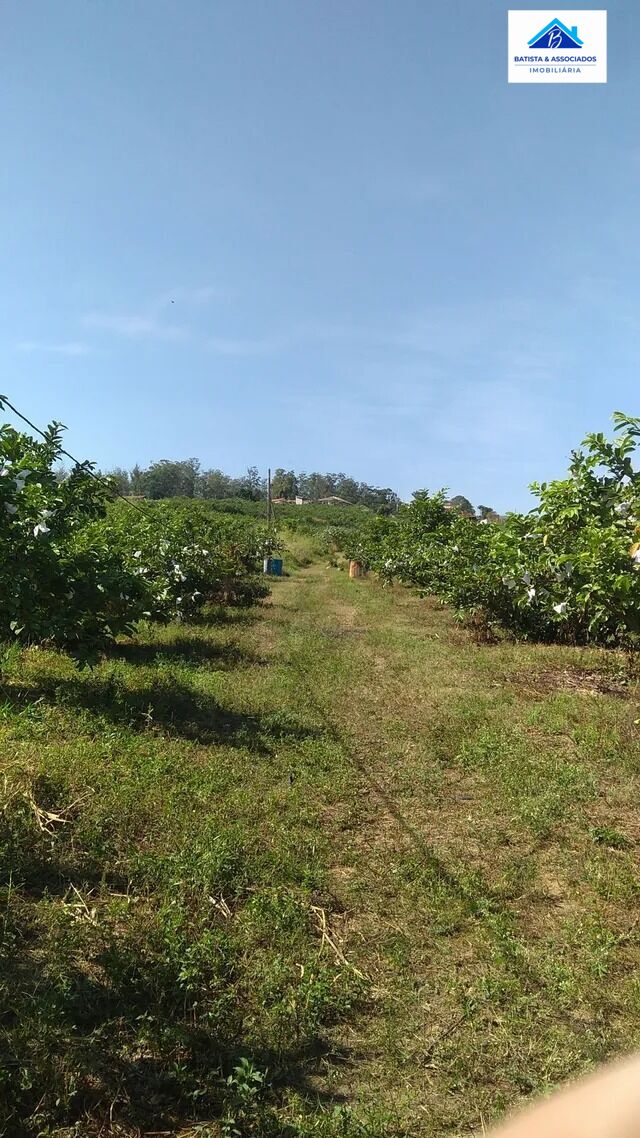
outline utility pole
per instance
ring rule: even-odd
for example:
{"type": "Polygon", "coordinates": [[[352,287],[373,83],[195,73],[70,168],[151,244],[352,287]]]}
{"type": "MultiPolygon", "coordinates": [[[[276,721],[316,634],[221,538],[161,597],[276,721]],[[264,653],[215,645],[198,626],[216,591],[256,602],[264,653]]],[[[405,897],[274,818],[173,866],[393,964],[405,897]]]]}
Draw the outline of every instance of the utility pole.
{"type": "Polygon", "coordinates": [[[267,482],[267,523],[268,533],[266,545],[267,556],[264,559],[264,573],[271,576],[282,577],[283,566],[282,557],[273,557],[273,551],[275,542],[274,531],[274,525],[275,521],[273,508],[272,491],[271,470],[269,467],[267,482]]]}

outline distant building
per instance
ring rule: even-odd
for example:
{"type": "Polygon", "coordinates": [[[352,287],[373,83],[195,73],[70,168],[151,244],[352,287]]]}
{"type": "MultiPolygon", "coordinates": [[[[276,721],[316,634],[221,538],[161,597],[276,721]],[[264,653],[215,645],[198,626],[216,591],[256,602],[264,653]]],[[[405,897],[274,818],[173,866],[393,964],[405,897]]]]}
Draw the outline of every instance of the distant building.
{"type": "MultiPolygon", "coordinates": [[[[305,505],[322,504],[346,506],[352,506],[353,502],[336,495],[330,495],[325,497],[306,499],[300,496],[296,496],[295,500],[295,504],[299,506],[305,505]]],[[[273,499],[274,502],[284,502],[290,500],[284,499],[273,499]]]]}

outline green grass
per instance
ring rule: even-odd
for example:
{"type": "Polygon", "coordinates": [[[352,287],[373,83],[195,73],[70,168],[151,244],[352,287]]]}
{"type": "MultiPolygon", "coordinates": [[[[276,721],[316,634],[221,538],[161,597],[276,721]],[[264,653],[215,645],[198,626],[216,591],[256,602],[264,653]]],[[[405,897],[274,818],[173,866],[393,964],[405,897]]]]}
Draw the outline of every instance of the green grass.
{"type": "Polygon", "coordinates": [[[313,562],[313,540],[302,532],[292,537],[288,578],[274,581],[271,601],[255,612],[222,612],[212,626],[145,628],[92,671],[80,672],[62,655],[35,649],[5,654],[1,687],[0,944],[0,1135],[56,1136],[165,1132],[177,1135],[387,1136],[463,1134],[488,1123],[511,1105],[640,1042],[640,935],[634,918],[640,886],[637,810],[640,765],[636,688],[618,655],[565,648],[478,644],[438,605],[313,562]]]}

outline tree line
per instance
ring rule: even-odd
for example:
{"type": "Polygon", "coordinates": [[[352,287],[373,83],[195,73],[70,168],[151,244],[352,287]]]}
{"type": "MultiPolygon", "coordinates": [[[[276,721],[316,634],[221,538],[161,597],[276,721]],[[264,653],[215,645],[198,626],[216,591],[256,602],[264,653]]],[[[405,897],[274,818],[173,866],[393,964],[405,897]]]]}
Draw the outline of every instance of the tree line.
{"type": "MultiPolygon", "coordinates": [[[[238,498],[253,501],[267,500],[267,481],[254,465],[238,477],[231,476],[218,469],[203,470],[199,459],[189,458],[184,460],[161,459],[142,469],[137,463],[131,470],[116,468],[107,472],[121,495],[137,495],[156,500],[178,497],[220,500],[238,498]]],[[[362,505],[381,513],[395,513],[401,503],[400,496],[389,487],[376,487],[342,473],[299,472],[277,467],[272,476],[272,497],[293,501],[297,498],[310,501],[336,496],[356,505],[362,505]]],[[[462,494],[449,499],[450,505],[467,516],[496,521],[500,517],[491,507],[482,505],[476,507],[462,494]]],[[[429,492],[420,490],[412,495],[416,500],[429,492]]]]}
{"type": "MultiPolygon", "coordinates": [[[[239,498],[254,501],[266,500],[268,483],[255,466],[249,467],[244,475],[237,477],[231,476],[218,469],[203,470],[197,458],[182,460],[161,459],[144,468],[136,464],[131,470],[117,468],[107,472],[115,482],[119,493],[126,495],[142,495],[151,499],[162,499],[176,497],[211,499],[239,498]]],[[[400,499],[393,489],[376,487],[341,473],[299,472],[277,468],[272,475],[272,494],[274,498],[315,500],[335,495],[351,503],[392,512],[398,508],[400,499]]]]}

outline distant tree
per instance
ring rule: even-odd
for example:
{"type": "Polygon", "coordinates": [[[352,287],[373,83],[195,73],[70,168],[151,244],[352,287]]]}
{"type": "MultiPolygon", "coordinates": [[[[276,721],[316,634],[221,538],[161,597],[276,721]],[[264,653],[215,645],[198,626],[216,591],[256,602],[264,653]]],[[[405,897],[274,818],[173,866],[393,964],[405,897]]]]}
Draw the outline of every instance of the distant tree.
{"type": "Polygon", "coordinates": [[[493,508],[479,504],[478,509],[478,514],[481,520],[486,520],[494,522],[500,520],[500,516],[493,508]]]}
{"type": "Polygon", "coordinates": [[[336,474],[322,474],[318,472],[314,472],[305,476],[305,491],[303,497],[311,499],[318,499],[330,496],[336,492],[335,489],[337,478],[336,474]]]}
{"type": "Polygon", "coordinates": [[[129,476],[130,492],[134,494],[143,494],[143,471],[137,463],[132,469],[129,476]]]}
{"type": "Polygon", "coordinates": [[[143,491],[149,498],[158,499],[177,497],[194,497],[199,477],[200,462],[194,458],[181,461],[173,461],[164,459],[154,463],[142,473],[141,480],[143,491]]]}
{"type": "Polygon", "coordinates": [[[356,500],[358,503],[385,514],[395,513],[401,504],[400,498],[394,491],[389,488],[378,488],[362,483],[359,485],[358,494],[356,500]]]}
{"type": "Polygon", "coordinates": [[[306,472],[299,472],[297,476],[298,496],[305,498],[308,497],[307,476],[306,472]]]}
{"type": "Polygon", "coordinates": [[[257,467],[253,466],[248,468],[246,474],[237,480],[237,495],[242,498],[254,501],[258,501],[266,496],[266,490],[265,481],[260,475],[257,467]]]}
{"type": "Polygon", "coordinates": [[[131,493],[131,482],[129,472],[123,468],[116,467],[106,473],[115,485],[117,493],[124,495],[131,493]]]}
{"type": "Polygon", "coordinates": [[[469,500],[462,495],[457,495],[450,499],[449,504],[453,507],[461,512],[468,514],[475,517],[475,511],[473,506],[469,500]]]}
{"type": "Polygon", "coordinates": [[[293,470],[286,471],[282,468],[277,468],[272,478],[272,493],[273,497],[282,497],[290,500],[295,499],[299,492],[298,485],[298,478],[293,470]]]}
{"type": "MultiPolygon", "coordinates": [[[[129,471],[117,468],[110,472],[116,482],[119,493],[143,494],[150,498],[159,499],[179,496],[218,499],[237,497],[255,501],[266,498],[266,482],[255,465],[239,477],[231,477],[219,469],[201,471],[199,461],[193,457],[182,461],[165,459],[155,462],[144,470],[137,464],[129,471]]],[[[382,488],[359,482],[343,472],[297,472],[280,467],[275,470],[272,480],[272,496],[293,500],[298,496],[311,501],[336,495],[351,503],[365,506],[382,514],[394,513],[401,504],[399,496],[390,487],[382,488]]],[[[461,508],[473,511],[469,501],[459,496],[454,502],[462,504],[461,508]]]]}
{"type": "Polygon", "coordinates": [[[382,504],[390,513],[394,513],[398,510],[402,503],[400,496],[390,488],[385,488],[380,492],[382,499],[382,504]]]}
{"type": "Polygon", "coordinates": [[[208,499],[223,499],[232,496],[232,479],[221,471],[217,469],[202,472],[199,478],[197,488],[197,495],[208,499]]]}
{"type": "Polygon", "coordinates": [[[362,484],[357,483],[353,478],[340,474],[336,480],[334,493],[350,502],[355,503],[359,501],[361,488],[362,484]]]}

